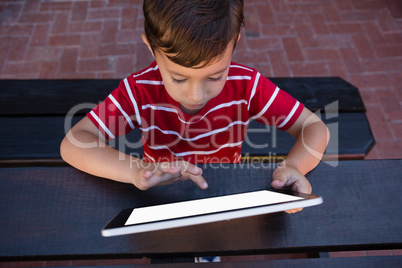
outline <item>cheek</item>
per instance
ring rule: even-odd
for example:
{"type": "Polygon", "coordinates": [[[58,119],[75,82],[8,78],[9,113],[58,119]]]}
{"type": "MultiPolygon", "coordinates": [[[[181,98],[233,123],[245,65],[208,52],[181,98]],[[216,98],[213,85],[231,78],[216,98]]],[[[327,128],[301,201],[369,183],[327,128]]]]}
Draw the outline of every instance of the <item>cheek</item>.
{"type": "Polygon", "coordinates": [[[165,83],[165,88],[167,92],[170,96],[171,97],[176,101],[179,101],[180,99],[181,94],[180,93],[179,87],[177,86],[165,83]]]}
{"type": "Polygon", "coordinates": [[[212,94],[214,98],[215,97],[220,94],[223,89],[224,85],[225,85],[225,81],[222,82],[218,83],[217,83],[211,87],[211,96],[212,94]]]}

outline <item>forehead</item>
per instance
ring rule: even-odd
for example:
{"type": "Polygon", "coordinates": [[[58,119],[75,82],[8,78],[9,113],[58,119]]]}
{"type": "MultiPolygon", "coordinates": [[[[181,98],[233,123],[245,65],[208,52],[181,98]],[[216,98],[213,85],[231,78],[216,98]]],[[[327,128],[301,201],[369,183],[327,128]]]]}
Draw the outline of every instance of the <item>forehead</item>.
{"type": "Polygon", "coordinates": [[[229,45],[223,54],[204,67],[200,68],[192,68],[184,67],[169,60],[167,56],[162,51],[158,50],[155,53],[155,57],[160,69],[173,75],[177,75],[185,77],[204,77],[216,74],[221,73],[226,70],[229,66],[231,61],[233,49],[233,45],[229,45]]]}

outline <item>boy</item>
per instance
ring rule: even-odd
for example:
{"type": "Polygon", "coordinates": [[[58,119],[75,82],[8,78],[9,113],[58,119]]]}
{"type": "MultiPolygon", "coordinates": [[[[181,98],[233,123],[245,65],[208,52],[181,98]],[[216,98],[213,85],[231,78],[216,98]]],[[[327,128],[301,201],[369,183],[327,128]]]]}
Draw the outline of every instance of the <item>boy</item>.
{"type": "Polygon", "coordinates": [[[143,6],[145,21],[145,33],[142,37],[156,61],[147,68],[126,78],[107,98],[71,129],[61,144],[61,154],[64,160],[79,169],[97,176],[133,184],[142,191],[154,186],[190,179],[203,189],[208,187],[201,170],[194,164],[214,162],[239,162],[241,145],[246,135],[248,123],[251,118],[286,131],[297,139],[288,156],[274,172],[271,185],[275,188],[290,186],[298,192],[311,193],[311,187],[304,175],[318,164],[327,145],[329,136],[327,128],[323,122],[297,101],[274,85],[254,69],[231,62],[232,55],[243,24],[243,0],[145,0],[143,6]],[[108,146],[107,141],[131,131],[134,127],[139,128],[143,136],[143,160],[122,153],[108,146]],[[91,144],[95,146],[80,146],[76,144],[91,144]]]}

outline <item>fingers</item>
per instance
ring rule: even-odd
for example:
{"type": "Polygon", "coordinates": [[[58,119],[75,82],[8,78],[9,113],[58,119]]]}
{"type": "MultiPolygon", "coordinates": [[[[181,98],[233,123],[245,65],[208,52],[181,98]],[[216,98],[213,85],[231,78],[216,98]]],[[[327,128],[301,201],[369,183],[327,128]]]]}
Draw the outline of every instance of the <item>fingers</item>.
{"type": "Polygon", "coordinates": [[[273,180],[271,183],[271,187],[275,189],[279,189],[287,186],[292,187],[292,190],[302,193],[310,194],[312,190],[311,185],[304,175],[297,170],[293,168],[289,167],[283,167],[279,166],[273,173],[273,180]]]}
{"type": "Polygon", "coordinates": [[[287,174],[284,168],[284,165],[280,164],[275,170],[273,174],[273,179],[271,183],[271,187],[275,189],[279,189],[285,187],[287,183],[287,174]]]}
{"type": "MultiPolygon", "coordinates": [[[[274,179],[271,184],[271,187],[275,189],[279,189],[285,186],[286,182],[282,177],[278,178],[278,177],[274,179]]],[[[289,213],[290,214],[298,212],[302,210],[304,208],[297,208],[299,209],[286,210],[285,212],[289,213]]],[[[295,182],[292,187],[293,190],[300,192],[302,192],[303,191],[299,191],[297,186],[297,182],[295,182]]]]}
{"type": "Polygon", "coordinates": [[[170,163],[168,163],[162,162],[164,163],[147,164],[147,166],[142,169],[142,177],[146,178],[150,178],[153,175],[161,176],[166,173],[169,174],[173,175],[177,175],[181,172],[181,168],[170,163]]]}
{"type": "Polygon", "coordinates": [[[179,161],[177,162],[169,163],[165,162],[161,163],[157,163],[149,165],[144,169],[140,171],[140,180],[136,185],[139,189],[146,190],[156,185],[164,185],[174,183],[179,180],[192,180],[196,184],[202,189],[208,188],[208,184],[202,176],[202,169],[196,166],[184,161],[179,161]]]}
{"type": "Polygon", "coordinates": [[[296,213],[302,210],[304,208],[299,208],[297,209],[287,210],[284,212],[291,214],[296,213]]]}
{"type": "Polygon", "coordinates": [[[284,187],[285,185],[285,181],[281,179],[277,178],[273,178],[275,179],[271,182],[271,187],[275,189],[279,189],[284,187]]]}
{"type": "Polygon", "coordinates": [[[311,186],[308,180],[303,176],[303,177],[294,178],[294,177],[284,179],[280,177],[275,177],[271,183],[271,187],[275,189],[280,189],[287,186],[291,186],[292,190],[298,192],[302,193],[311,194],[312,190],[311,186]]]}
{"type": "MultiPolygon", "coordinates": [[[[305,193],[310,194],[312,190],[310,184],[304,175],[299,172],[298,170],[291,167],[285,167],[284,165],[280,165],[273,173],[273,179],[271,183],[271,187],[275,189],[279,189],[287,186],[291,186],[293,190],[301,193],[305,193]]],[[[287,210],[285,212],[292,214],[300,211],[304,208],[299,208],[295,209],[287,210]]]]}
{"type": "Polygon", "coordinates": [[[154,165],[149,165],[145,168],[140,171],[140,178],[136,186],[138,188],[142,190],[146,190],[156,185],[160,185],[173,183],[179,179],[181,175],[180,174],[180,168],[176,166],[171,165],[168,163],[159,163],[154,165]]]}
{"type": "Polygon", "coordinates": [[[189,164],[185,169],[180,172],[183,178],[184,179],[188,179],[192,180],[195,184],[202,189],[207,189],[208,187],[208,185],[204,178],[202,176],[202,169],[193,165],[189,164]]]}
{"type": "Polygon", "coordinates": [[[151,178],[152,174],[152,172],[148,170],[141,170],[140,174],[142,178],[147,179],[151,178]]]}
{"type": "Polygon", "coordinates": [[[299,180],[294,183],[292,189],[295,191],[302,193],[311,194],[312,190],[311,185],[307,179],[305,178],[299,180]]]}
{"type": "Polygon", "coordinates": [[[139,173],[139,179],[134,183],[137,188],[141,190],[146,190],[152,187],[153,186],[151,180],[153,174],[151,171],[147,170],[141,170],[139,173]]]}
{"type": "Polygon", "coordinates": [[[208,188],[208,185],[204,178],[200,175],[199,175],[188,174],[184,176],[186,177],[194,182],[200,188],[204,190],[208,188]]]}
{"type": "Polygon", "coordinates": [[[273,175],[273,179],[271,183],[271,187],[275,189],[280,189],[286,186],[288,186],[292,185],[292,181],[290,176],[283,170],[275,170],[274,174],[273,175]]]}
{"type": "Polygon", "coordinates": [[[175,166],[179,167],[181,171],[181,174],[186,174],[201,175],[202,173],[202,169],[190,163],[183,161],[179,161],[172,163],[175,166]]]}
{"type": "Polygon", "coordinates": [[[174,175],[179,175],[181,171],[181,168],[177,166],[173,165],[172,165],[169,163],[162,163],[159,168],[159,170],[160,172],[169,174],[174,175]]]}

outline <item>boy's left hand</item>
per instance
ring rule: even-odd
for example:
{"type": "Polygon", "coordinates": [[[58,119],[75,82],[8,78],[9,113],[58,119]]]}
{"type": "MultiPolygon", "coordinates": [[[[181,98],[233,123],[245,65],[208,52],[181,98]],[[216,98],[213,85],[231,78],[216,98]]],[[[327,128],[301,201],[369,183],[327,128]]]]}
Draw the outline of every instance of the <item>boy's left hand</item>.
{"type": "MultiPolygon", "coordinates": [[[[290,166],[283,162],[276,168],[273,174],[273,179],[271,183],[271,187],[278,189],[285,187],[291,187],[292,190],[302,193],[311,194],[312,189],[310,184],[306,177],[295,168],[290,166]]],[[[288,213],[294,213],[302,210],[303,208],[295,209],[285,211],[288,213]]]]}

